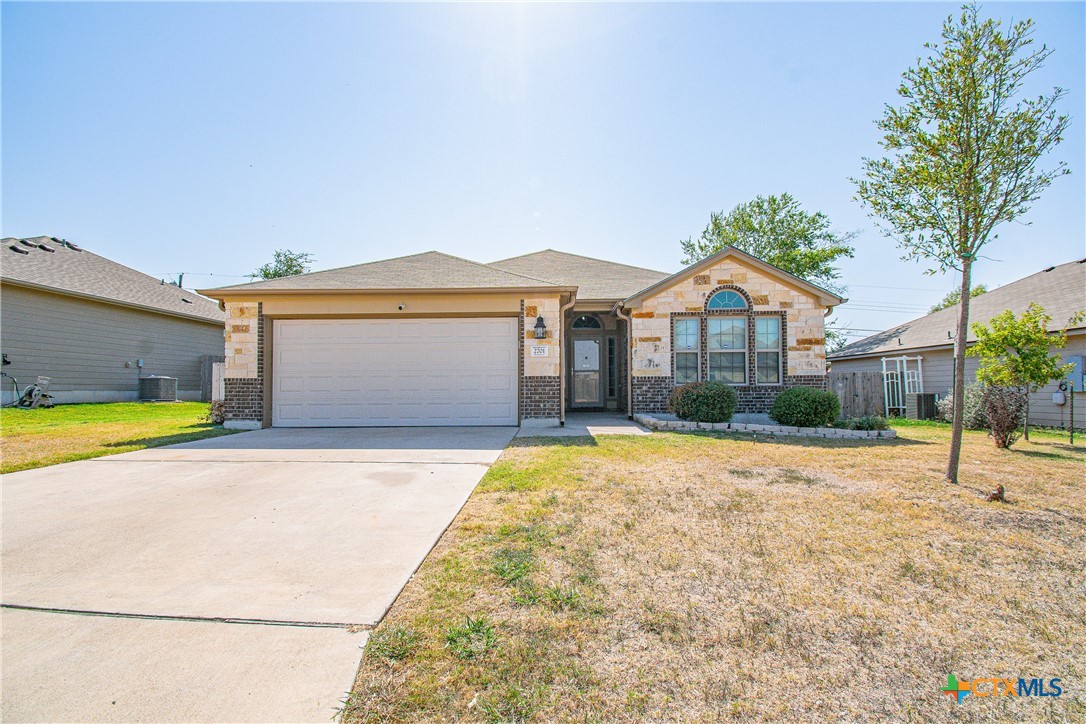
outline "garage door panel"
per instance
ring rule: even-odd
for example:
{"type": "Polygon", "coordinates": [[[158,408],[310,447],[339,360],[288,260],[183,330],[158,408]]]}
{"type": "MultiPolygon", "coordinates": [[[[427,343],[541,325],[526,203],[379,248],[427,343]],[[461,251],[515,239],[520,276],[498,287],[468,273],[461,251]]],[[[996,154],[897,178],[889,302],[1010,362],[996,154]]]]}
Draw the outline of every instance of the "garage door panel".
{"type": "Polygon", "coordinates": [[[281,426],[496,425],[517,424],[518,333],[515,318],[488,318],[478,319],[378,320],[279,320],[275,322],[273,381],[273,424],[281,426]]]}

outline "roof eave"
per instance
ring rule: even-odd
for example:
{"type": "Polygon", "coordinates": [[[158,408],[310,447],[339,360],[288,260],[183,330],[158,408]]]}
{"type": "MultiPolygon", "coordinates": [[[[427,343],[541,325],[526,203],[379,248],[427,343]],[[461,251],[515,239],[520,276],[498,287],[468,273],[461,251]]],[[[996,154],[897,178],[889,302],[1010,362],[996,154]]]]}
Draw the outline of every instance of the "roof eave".
{"type": "Polygon", "coordinates": [[[313,289],[297,288],[225,288],[196,290],[199,294],[213,299],[224,300],[228,298],[268,296],[289,296],[359,294],[363,295],[380,294],[461,294],[475,293],[486,294],[509,293],[549,293],[560,294],[577,292],[577,286],[561,286],[556,285],[535,287],[477,287],[443,288],[426,287],[420,288],[317,288],[313,289]]]}
{"type": "Polygon", "coordinates": [[[816,297],[825,307],[832,308],[843,303],[847,300],[740,250],[729,246],[714,254],[669,276],[625,299],[621,303],[624,307],[638,304],[658,291],[665,289],[712,266],[725,258],[734,257],[755,267],[765,273],[778,278],[816,297]]]}
{"type": "MultiPolygon", "coordinates": [[[[899,356],[917,352],[953,350],[953,342],[918,346],[903,346],[846,355],[834,354],[827,355],[827,361],[831,362],[889,356],[899,356]]],[[[1068,336],[1086,334],[1086,325],[1063,330],[1068,336]]],[[[1060,330],[1049,330],[1048,335],[1058,334],[1060,330]]],[[[976,339],[972,338],[967,341],[967,345],[975,344],[976,339]]]]}
{"type": "Polygon", "coordinates": [[[85,299],[111,305],[123,307],[210,324],[221,325],[225,324],[225,318],[219,319],[196,314],[188,314],[178,311],[167,310],[157,307],[119,300],[113,298],[74,291],[26,281],[8,278],[1,278],[0,284],[16,286],[43,291],[59,295],[85,299]]]}

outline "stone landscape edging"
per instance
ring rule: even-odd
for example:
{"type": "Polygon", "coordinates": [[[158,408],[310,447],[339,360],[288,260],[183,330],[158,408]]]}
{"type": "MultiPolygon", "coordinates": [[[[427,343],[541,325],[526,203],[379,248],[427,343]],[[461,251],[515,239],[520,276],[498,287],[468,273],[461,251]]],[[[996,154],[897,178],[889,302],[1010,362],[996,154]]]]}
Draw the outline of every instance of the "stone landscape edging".
{"type": "Polygon", "coordinates": [[[778,436],[787,436],[844,439],[896,439],[896,430],[852,430],[828,427],[801,427],[745,423],[711,423],[660,419],[650,414],[634,414],[634,420],[649,429],[660,431],[715,431],[757,433],[778,436]]]}

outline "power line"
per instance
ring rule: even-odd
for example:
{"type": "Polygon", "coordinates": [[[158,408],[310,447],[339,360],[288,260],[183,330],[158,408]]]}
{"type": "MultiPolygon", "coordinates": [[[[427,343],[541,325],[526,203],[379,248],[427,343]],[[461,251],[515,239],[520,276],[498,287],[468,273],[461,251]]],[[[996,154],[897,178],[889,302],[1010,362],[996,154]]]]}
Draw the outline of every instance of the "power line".
{"type": "Polygon", "coordinates": [[[174,276],[181,274],[191,276],[215,276],[235,278],[249,278],[250,275],[237,275],[213,273],[178,272],[173,272],[169,273],[161,273],[153,275],[155,276],[174,276]]]}
{"type": "Polygon", "coordinates": [[[856,300],[849,300],[848,304],[856,303],[863,304],[872,304],[886,306],[921,307],[925,307],[928,305],[905,302],[878,300],[854,299],[856,300]]]}
{"type": "Polygon", "coordinates": [[[889,289],[913,291],[922,291],[945,292],[945,289],[927,288],[895,287],[882,285],[847,284],[846,286],[850,288],[855,287],[860,288],[889,289]]]}

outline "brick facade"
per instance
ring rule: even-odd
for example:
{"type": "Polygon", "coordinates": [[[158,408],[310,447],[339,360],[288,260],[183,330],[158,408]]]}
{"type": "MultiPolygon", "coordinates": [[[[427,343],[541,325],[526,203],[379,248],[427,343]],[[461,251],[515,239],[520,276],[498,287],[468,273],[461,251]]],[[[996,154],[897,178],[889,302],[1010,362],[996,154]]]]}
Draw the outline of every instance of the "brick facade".
{"type": "MultiPolygon", "coordinates": [[[[827,377],[820,375],[789,375],[784,378],[784,385],[756,385],[734,386],[738,399],[735,413],[768,413],[777,395],[785,389],[798,386],[805,386],[823,390],[827,389],[827,377]]],[[[674,386],[673,377],[654,377],[634,376],[633,381],[633,406],[635,414],[667,412],[669,396],[674,386]]]]}
{"type": "Polygon", "coordinates": [[[224,378],[224,421],[262,421],[263,415],[263,388],[262,379],[242,378],[224,378]]]}
{"type": "Polygon", "coordinates": [[[669,376],[665,377],[657,376],[648,377],[644,376],[634,376],[632,381],[633,413],[667,412],[668,408],[668,402],[671,391],[674,386],[673,378],[669,376]]]}
{"type": "Polygon", "coordinates": [[[255,376],[239,377],[224,377],[224,419],[227,424],[232,423],[257,423],[262,426],[264,414],[264,352],[265,318],[262,312],[262,304],[258,303],[256,307],[256,347],[255,376]]]}
{"type": "Polygon", "coordinates": [[[520,411],[522,419],[543,418],[549,418],[558,419],[560,412],[560,376],[522,376],[521,381],[520,411]]]}

